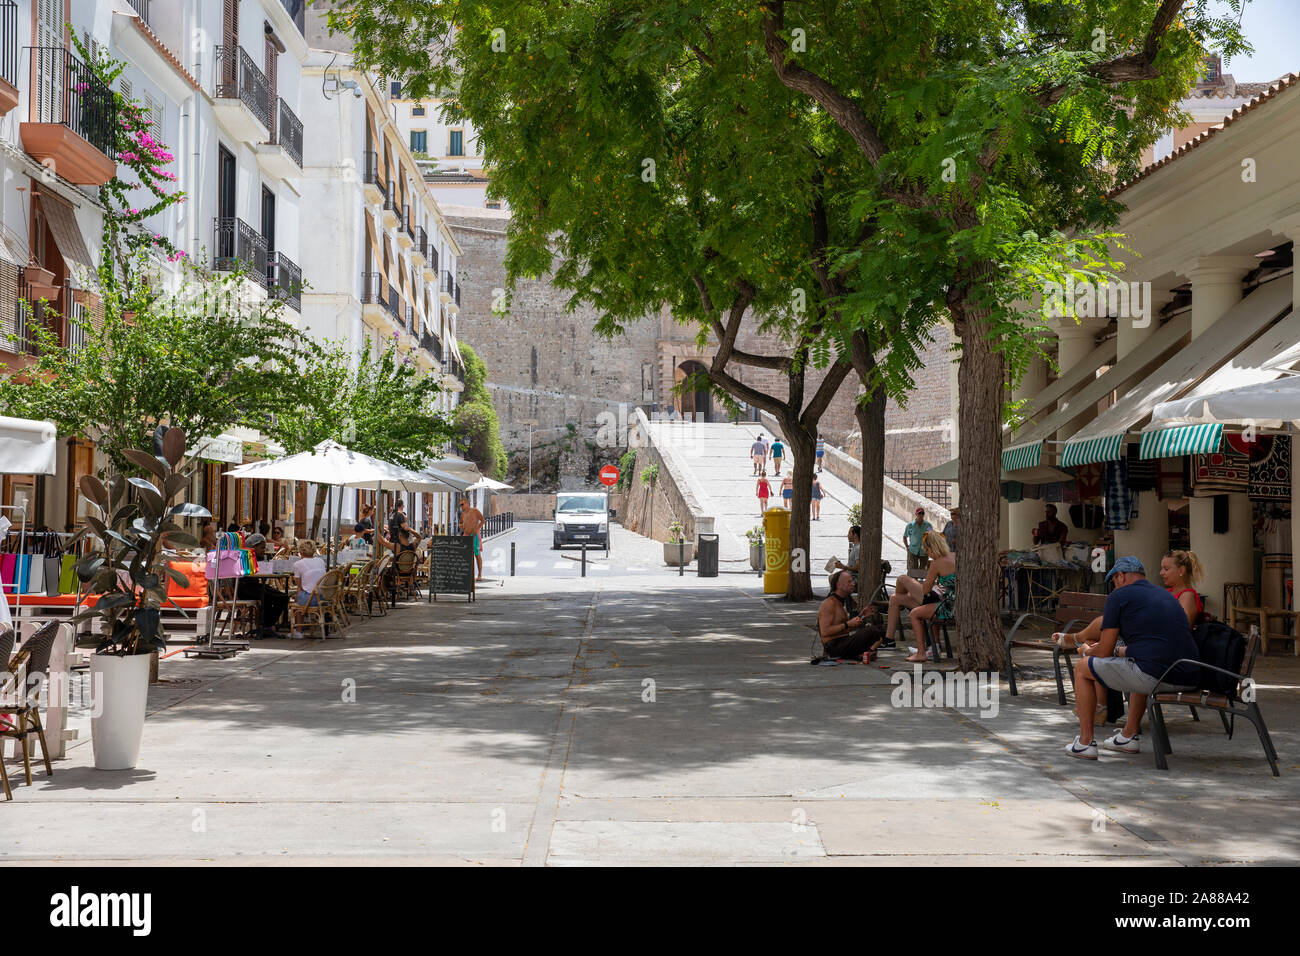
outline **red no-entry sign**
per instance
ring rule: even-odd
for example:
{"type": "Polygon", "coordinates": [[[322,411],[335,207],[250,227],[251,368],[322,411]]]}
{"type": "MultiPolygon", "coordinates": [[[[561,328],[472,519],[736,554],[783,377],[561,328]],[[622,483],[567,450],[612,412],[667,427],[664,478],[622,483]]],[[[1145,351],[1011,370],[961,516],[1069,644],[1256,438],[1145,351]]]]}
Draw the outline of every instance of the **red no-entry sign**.
{"type": "Polygon", "coordinates": [[[610,465],[605,465],[600,471],[598,477],[600,482],[605,485],[612,487],[618,482],[620,474],[619,470],[616,466],[610,465]]]}

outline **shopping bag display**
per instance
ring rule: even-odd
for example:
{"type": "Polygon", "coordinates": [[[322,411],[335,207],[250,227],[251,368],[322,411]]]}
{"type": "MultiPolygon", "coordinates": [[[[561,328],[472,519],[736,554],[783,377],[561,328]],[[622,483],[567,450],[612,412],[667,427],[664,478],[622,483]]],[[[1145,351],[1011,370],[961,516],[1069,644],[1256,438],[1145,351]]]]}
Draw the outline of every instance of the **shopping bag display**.
{"type": "Polygon", "coordinates": [[[60,570],[57,577],[59,593],[75,593],[79,587],[79,583],[76,573],[77,556],[73,554],[63,554],[60,559],[60,570]]]}

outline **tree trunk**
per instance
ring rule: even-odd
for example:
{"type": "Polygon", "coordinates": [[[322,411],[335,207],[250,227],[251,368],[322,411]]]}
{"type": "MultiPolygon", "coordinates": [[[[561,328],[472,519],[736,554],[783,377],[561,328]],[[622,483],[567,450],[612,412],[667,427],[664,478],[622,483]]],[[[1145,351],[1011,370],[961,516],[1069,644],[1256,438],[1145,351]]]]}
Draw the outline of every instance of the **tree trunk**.
{"type": "Polygon", "coordinates": [[[794,462],[789,545],[791,569],[788,581],[787,598],[793,601],[804,601],[813,597],[810,568],[810,516],[811,484],[815,465],[815,436],[790,415],[780,423],[794,462]],[[801,555],[797,563],[795,555],[801,555]],[[797,565],[803,570],[795,570],[797,565]]]}
{"type": "Polygon", "coordinates": [[[1004,369],[1003,356],[994,350],[989,339],[988,310],[975,304],[969,288],[954,310],[955,327],[961,339],[961,360],[959,366],[959,477],[962,511],[961,549],[957,556],[956,618],[959,624],[959,667],[964,671],[1000,670],[1004,652],[999,606],[998,550],[1000,503],[1001,441],[1004,369]]]}
{"type": "Polygon", "coordinates": [[[326,503],[326,497],[325,486],[317,485],[312,519],[309,533],[309,537],[313,539],[319,539],[319,532],[323,514],[326,503]]]}
{"type": "MultiPolygon", "coordinates": [[[[883,580],[880,569],[883,541],[884,439],[887,398],[882,387],[878,387],[855,405],[855,415],[861,436],[861,525],[858,605],[863,608],[874,597],[883,580]]],[[[875,363],[866,335],[858,331],[852,341],[852,358],[855,370],[865,388],[871,388],[871,376],[875,363]]]]}

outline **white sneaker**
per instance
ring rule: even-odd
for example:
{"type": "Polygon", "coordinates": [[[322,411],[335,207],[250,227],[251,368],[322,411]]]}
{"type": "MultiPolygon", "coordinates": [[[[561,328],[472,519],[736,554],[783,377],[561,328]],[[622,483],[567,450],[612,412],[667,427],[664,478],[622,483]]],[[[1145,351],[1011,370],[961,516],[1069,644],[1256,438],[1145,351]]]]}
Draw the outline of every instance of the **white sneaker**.
{"type": "Polygon", "coordinates": [[[1140,735],[1136,734],[1131,738],[1124,738],[1121,731],[1117,731],[1102,743],[1102,747],[1108,750],[1128,754],[1136,754],[1140,752],[1140,735]]]}
{"type": "Polygon", "coordinates": [[[1079,737],[1077,735],[1071,744],[1067,746],[1066,752],[1070,755],[1081,759],[1098,760],[1098,748],[1095,740],[1086,746],[1081,745],[1079,737]]]}
{"type": "Polygon", "coordinates": [[[290,633],[289,638],[291,639],[298,640],[305,639],[305,635],[300,631],[295,630],[290,633]]]}

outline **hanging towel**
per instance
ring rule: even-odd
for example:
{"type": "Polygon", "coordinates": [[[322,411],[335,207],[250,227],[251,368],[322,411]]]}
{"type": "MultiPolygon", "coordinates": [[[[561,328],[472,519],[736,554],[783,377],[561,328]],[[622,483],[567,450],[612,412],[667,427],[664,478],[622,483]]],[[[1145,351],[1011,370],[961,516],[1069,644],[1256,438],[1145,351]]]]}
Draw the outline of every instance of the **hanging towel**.
{"type": "Polygon", "coordinates": [[[1141,459],[1138,454],[1138,446],[1130,444],[1127,451],[1127,482],[1130,490],[1134,495],[1143,492],[1157,489],[1159,473],[1158,461],[1154,459],[1141,459]]]}
{"type": "Polygon", "coordinates": [[[1118,461],[1109,461],[1104,464],[1103,482],[1105,505],[1105,527],[1109,530],[1128,530],[1130,526],[1130,519],[1133,503],[1133,497],[1127,483],[1127,462],[1122,459],[1118,461]]]}
{"type": "Polygon", "coordinates": [[[1102,498],[1102,469],[1100,463],[1092,463],[1078,466],[1075,471],[1076,483],[1079,500],[1086,502],[1098,500],[1102,498]]]}
{"type": "Polygon", "coordinates": [[[1178,499],[1186,497],[1184,474],[1186,461],[1185,457],[1159,459],[1158,475],[1156,488],[1158,499],[1178,499]]]}

